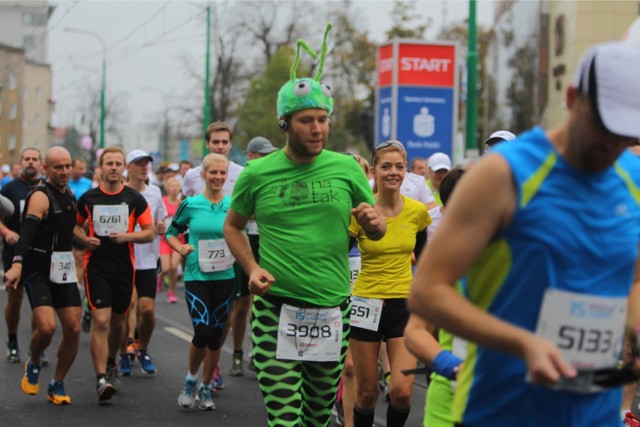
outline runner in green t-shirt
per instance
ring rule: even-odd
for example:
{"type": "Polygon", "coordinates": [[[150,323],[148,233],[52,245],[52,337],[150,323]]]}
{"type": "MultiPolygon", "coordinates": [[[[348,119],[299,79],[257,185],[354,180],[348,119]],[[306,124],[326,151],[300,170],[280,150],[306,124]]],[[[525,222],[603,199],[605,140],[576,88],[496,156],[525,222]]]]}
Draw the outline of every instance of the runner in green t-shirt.
{"type": "MultiPolygon", "coordinates": [[[[253,160],[243,171],[236,182],[231,206],[225,223],[224,234],[231,251],[249,276],[249,288],[255,296],[252,322],[255,363],[268,415],[268,424],[282,426],[328,426],[347,346],[349,327],[349,267],[346,255],[349,244],[348,226],[352,212],[371,239],[380,239],[386,230],[386,223],[373,205],[374,199],[365,176],[353,158],[324,150],[329,131],[329,117],[334,106],[329,88],[320,82],[321,72],[314,78],[295,79],[296,58],[290,80],[278,93],[278,117],[286,138],[285,148],[264,159],[253,160]],[[245,225],[253,214],[260,230],[260,266],[256,263],[244,232],[245,225]]],[[[326,49],[325,42],[321,56],[321,71],[326,49]]],[[[310,51],[306,43],[301,41],[300,46],[310,51]]]]}

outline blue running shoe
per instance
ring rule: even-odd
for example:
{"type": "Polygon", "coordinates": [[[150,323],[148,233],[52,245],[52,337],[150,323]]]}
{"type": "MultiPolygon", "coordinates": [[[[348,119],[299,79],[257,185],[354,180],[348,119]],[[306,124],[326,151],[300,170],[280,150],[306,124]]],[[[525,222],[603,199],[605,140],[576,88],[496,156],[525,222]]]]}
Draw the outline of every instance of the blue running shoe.
{"type": "Polygon", "coordinates": [[[181,406],[185,408],[192,408],[195,404],[196,400],[197,384],[197,379],[190,380],[192,379],[185,378],[185,382],[184,387],[182,393],[178,396],[178,401],[181,406]]]}
{"type": "Polygon", "coordinates": [[[66,405],[71,404],[71,400],[69,396],[65,391],[63,381],[57,381],[54,383],[48,385],[48,401],[56,405],[66,405]]]}
{"type": "Polygon", "coordinates": [[[119,375],[124,376],[130,376],[132,372],[131,361],[129,355],[125,354],[121,354],[119,360],[118,367],[118,371],[119,375]]]}
{"type": "Polygon", "coordinates": [[[215,410],[216,408],[215,404],[212,399],[212,391],[210,385],[201,384],[197,392],[198,410],[208,411],[215,410]]]}
{"type": "Polygon", "coordinates": [[[224,388],[224,382],[223,377],[221,371],[222,371],[222,367],[219,363],[214,370],[213,378],[211,384],[211,388],[217,390],[223,390],[224,388]]]}
{"type": "Polygon", "coordinates": [[[140,363],[142,372],[146,374],[154,374],[156,371],[156,367],[150,355],[145,351],[140,350],[137,355],[140,363]]]}
{"type": "Polygon", "coordinates": [[[24,392],[29,395],[34,395],[38,394],[39,390],[38,380],[41,366],[32,364],[29,359],[25,364],[25,372],[23,377],[21,381],[21,386],[24,392]]]}

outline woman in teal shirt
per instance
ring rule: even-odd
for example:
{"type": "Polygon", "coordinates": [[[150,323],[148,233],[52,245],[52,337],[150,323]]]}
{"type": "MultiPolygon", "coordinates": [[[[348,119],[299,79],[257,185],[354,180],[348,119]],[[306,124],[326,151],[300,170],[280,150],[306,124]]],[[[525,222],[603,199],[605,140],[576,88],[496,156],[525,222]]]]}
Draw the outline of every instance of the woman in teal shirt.
{"type": "Polygon", "coordinates": [[[210,154],[203,159],[201,175],[206,185],[203,193],[186,199],[181,203],[166,233],[166,241],[172,249],[186,257],[186,265],[184,274],[185,286],[185,296],[194,329],[194,336],[190,344],[189,359],[189,370],[185,379],[184,388],[178,399],[180,405],[187,408],[193,407],[197,401],[199,410],[212,410],[216,408],[211,397],[211,385],[214,369],[218,362],[223,330],[228,318],[234,295],[234,275],[233,266],[234,260],[224,240],[223,231],[223,224],[231,202],[230,198],[221,192],[227,176],[228,160],[219,154],[210,154]],[[189,241],[185,244],[180,243],[177,236],[189,229],[189,241]],[[197,387],[199,367],[203,364],[202,383],[197,387]]]}

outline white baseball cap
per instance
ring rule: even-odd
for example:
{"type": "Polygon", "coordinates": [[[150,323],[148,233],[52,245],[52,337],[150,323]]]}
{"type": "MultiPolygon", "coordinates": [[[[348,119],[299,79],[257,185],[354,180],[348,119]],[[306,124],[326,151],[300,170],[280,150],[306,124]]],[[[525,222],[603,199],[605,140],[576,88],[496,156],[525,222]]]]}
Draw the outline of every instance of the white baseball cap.
{"type": "Polygon", "coordinates": [[[638,75],[640,71],[640,50],[624,42],[610,42],[597,45],[588,50],[582,59],[574,79],[574,87],[589,97],[595,118],[600,121],[606,130],[614,134],[627,137],[640,138],[640,84],[638,84],[638,75]]]}
{"type": "Polygon", "coordinates": [[[433,171],[436,171],[444,169],[450,171],[452,167],[452,163],[450,157],[444,153],[440,152],[435,153],[429,157],[428,164],[429,168],[433,171]]]}
{"type": "Polygon", "coordinates": [[[484,142],[487,147],[495,144],[499,142],[508,141],[506,142],[513,141],[516,137],[514,134],[508,131],[504,130],[500,130],[491,134],[489,138],[484,142]]]}
{"type": "Polygon", "coordinates": [[[139,161],[143,159],[147,159],[152,162],[154,160],[153,159],[148,153],[143,150],[139,149],[134,149],[127,155],[126,159],[126,163],[128,164],[139,161]]]}

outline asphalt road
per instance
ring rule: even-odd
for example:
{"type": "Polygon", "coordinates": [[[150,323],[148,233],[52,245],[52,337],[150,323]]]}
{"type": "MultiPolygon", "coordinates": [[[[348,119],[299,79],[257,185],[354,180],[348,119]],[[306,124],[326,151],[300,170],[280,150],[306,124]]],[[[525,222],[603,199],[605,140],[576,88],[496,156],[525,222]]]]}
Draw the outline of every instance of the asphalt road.
{"type": "MultiPolygon", "coordinates": [[[[159,372],[150,376],[142,373],[136,362],[133,375],[122,379],[122,388],[107,404],[98,404],[95,389],[95,378],[89,352],[89,335],[82,332],[79,352],[75,362],[65,381],[65,387],[72,399],[72,405],[59,407],[46,402],[46,386],[51,378],[53,367],[43,368],[40,377],[40,393],[36,396],[25,396],[20,387],[20,381],[23,374],[23,364],[11,364],[6,361],[3,350],[0,354],[0,426],[155,426],[196,425],[203,423],[218,426],[266,426],[266,416],[256,378],[256,374],[245,368],[244,377],[232,377],[227,374],[231,361],[231,336],[223,349],[222,362],[224,369],[225,389],[217,393],[214,399],[217,409],[211,412],[203,412],[196,409],[182,409],[177,402],[187,368],[188,343],[191,338],[192,329],[184,300],[180,296],[177,304],[165,303],[166,294],[160,294],[157,301],[157,324],[149,351],[156,363],[159,372]]],[[[424,408],[425,387],[423,381],[415,384],[412,411],[406,426],[421,426],[424,408]]],[[[29,343],[30,313],[28,300],[24,297],[19,335],[19,341],[24,362],[29,343]]],[[[385,426],[386,403],[381,396],[376,413],[376,426],[385,426]]],[[[61,333],[57,332],[47,354],[53,365],[56,360],[55,354],[61,333]]],[[[0,345],[5,349],[6,327],[3,318],[0,322],[0,345]]],[[[0,285],[0,308],[6,305],[6,293],[0,285]]],[[[248,332],[245,339],[245,360],[249,350],[250,336],[248,332]]]]}

